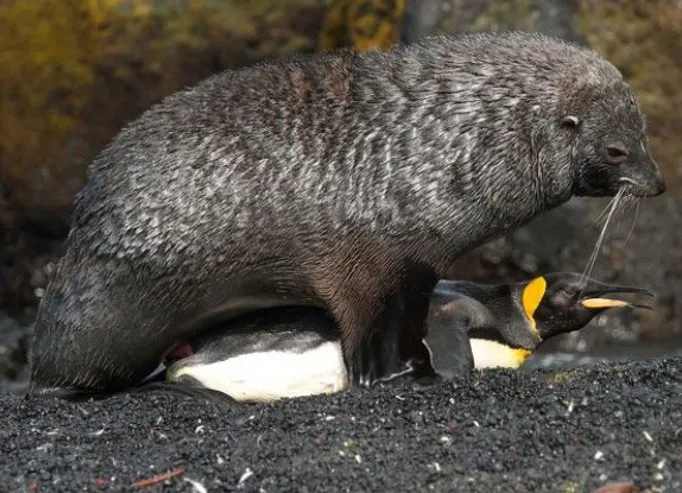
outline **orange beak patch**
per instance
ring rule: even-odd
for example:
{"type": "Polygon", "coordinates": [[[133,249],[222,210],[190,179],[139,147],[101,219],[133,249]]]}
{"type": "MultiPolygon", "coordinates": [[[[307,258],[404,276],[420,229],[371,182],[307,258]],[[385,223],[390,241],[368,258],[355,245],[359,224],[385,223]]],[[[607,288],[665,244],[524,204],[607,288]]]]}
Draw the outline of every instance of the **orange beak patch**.
{"type": "Polygon", "coordinates": [[[583,307],[590,309],[603,309],[625,307],[630,305],[629,303],[621,300],[610,299],[606,298],[586,298],[588,299],[581,300],[580,303],[583,307]]]}

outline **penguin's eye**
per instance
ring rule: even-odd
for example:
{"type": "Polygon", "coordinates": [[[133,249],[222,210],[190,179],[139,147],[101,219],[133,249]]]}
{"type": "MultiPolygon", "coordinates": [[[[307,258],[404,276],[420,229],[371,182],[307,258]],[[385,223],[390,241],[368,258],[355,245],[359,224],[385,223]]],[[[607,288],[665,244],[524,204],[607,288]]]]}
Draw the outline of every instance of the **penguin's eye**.
{"type": "Polygon", "coordinates": [[[573,301],[575,297],[576,299],[577,293],[576,289],[569,288],[562,288],[557,292],[558,296],[562,301],[566,302],[573,301]]]}

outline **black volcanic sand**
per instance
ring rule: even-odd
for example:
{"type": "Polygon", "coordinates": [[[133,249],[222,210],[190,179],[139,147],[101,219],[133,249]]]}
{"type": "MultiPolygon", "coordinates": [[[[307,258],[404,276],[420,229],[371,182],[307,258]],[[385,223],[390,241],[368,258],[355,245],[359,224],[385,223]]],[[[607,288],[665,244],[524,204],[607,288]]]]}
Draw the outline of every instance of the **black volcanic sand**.
{"type": "Polygon", "coordinates": [[[27,401],[22,395],[0,394],[0,409],[5,423],[0,432],[0,491],[205,491],[332,491],[588,492],[605,483],[626,480],[653,491],[682,491],[682,357],[620,364],[590,366],[561,372],[542,370],[523,372],[500,370],[478,373],[468,382],[442,383],[422,389],[409,382],[381,385],[369,390],[285,401],[266,405],[215,404],[182,394],[161,390],[117,395],[103,400],[69,402],[42,395],[27,401]],[[153,486],[131,486],[134,482],[172,471],[178,476],[153,486]]]}

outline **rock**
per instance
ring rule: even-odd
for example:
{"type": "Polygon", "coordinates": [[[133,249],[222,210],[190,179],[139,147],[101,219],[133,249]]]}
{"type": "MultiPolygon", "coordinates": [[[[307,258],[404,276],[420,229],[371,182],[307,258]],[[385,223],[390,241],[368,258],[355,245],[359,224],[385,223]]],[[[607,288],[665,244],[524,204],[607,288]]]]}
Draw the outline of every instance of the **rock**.
{"type": "Polygon", "coordinates": [[[596,489],[591,493],[636,493],[637,490],[634,484],[630,482],[616,482],[612,483],[609,483],[596,489]]]}
{"type": "Polygon", "coordinates": [[[441,33],[513,30],[534,31],[550,34],[574,41],[584,41],[575,26],[574,18],[578,4],[575,0],[420,0],[410,3],[414,24],[412,30],[415,38],[435,33],[441,33]]]}
{"type": "Polygon", "coordinates": [[[387,49],[400,42],[405,42],[410,40],[409,28],[412,20],[406,13],[408,0],[332,0],[325,14],[324,22],[317,45],[319,50],[326,50],[344,47],[351,47],[358,51],[366,51],[378,49],[387,49]]]}
{"type": "Polygon", "coordinates": [[[3,69],[0,73],[0,120],[3,124],[0,137],[0,234],[0,305],[14,313],[36,304],[33,281],[41,276],[41,265],[57,257],[61,243],[66,236],[74,194],[85,184],[87,166],[124,124],[170,93],[195,83],[218,71],[288,54],[314,50],[324,9],[321,0],[253,1],[249,2],[205,0],[174,2],[112,0],[108,2],[66,2],[59,0],[47,0],[39,2],[0,2],[0,51],[3,55],[3,69]]]}
{"type": "Polygon", "coordinates": [[[18,389],[26,385],[28,379],[27,362],[27,353],[31,328],[20,324],[15,320],[0,313],[0,388],[7,389],[18,389]]]}

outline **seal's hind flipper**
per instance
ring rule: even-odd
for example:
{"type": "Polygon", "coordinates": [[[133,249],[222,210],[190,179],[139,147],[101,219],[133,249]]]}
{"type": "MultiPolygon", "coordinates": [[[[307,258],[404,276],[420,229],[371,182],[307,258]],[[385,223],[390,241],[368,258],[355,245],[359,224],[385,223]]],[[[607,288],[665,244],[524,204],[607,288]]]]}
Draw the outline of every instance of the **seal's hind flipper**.
{"type": "Polygon", "coordinates": [[[81,402],[91,400],[102,400],[122,395],[159,391],[168,391],[203,400],[220,408],[237,404],[242,404],[228,395],[219,391],[196,385],[190,382],[170,383],[163,381],[163,374],[155,375],[153,379],[131,388],[107,391],[56,388],[42,389],[26,395],[26,399],[45,398],[53,397],[71,402],[81,402]]]}

